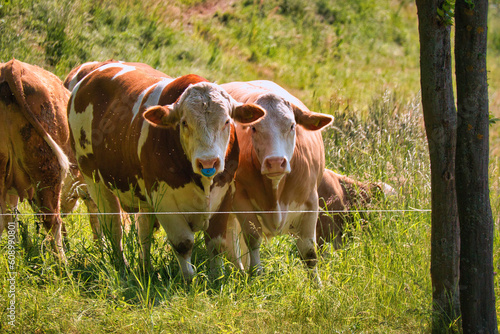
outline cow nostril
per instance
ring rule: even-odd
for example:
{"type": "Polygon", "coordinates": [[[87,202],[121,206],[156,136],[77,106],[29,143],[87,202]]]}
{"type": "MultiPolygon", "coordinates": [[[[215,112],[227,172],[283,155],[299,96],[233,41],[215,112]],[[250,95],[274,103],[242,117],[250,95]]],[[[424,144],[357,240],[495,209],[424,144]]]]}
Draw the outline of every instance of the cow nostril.
{"type": "Polygon", "coordinates": [[[285,163],[287,162],[286,159],[283,159],[282,163],[281,164],[281,168],[285,169],[287,164],[285,163]]]}
{"type": "Polygon", "coordinates": [[[272,157],[265,160],[265,167],[269,170],[275,170],[273,171],[283,170],[285,169],[287,165],[287,161],[286,158],[282,157],[272,157]]]}
{"type": "Polygon", "coordinates": [[[199,170],[203,175],[208,177],[213,176],[216,172],[220,165],[220,160],[219,158],[216,158],[212,159],[208,159],[204,160],[200,159],[197,159],[197,166],[199,170]]]}
{"type": "Polygon", "coordinates": [[[270,160],[266,160],[265,163],[267,168],[269,169],[273,166],[272,165],[270,160]]]}

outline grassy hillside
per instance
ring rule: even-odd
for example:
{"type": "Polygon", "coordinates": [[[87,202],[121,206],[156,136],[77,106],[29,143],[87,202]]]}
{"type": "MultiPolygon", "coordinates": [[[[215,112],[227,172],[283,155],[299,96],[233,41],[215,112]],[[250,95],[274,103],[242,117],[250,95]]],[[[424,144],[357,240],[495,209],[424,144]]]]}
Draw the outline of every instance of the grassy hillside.
{"type": "MultiPolygon", "coordinates": [[[[319,101],[323,106],[333,102],[343,107],[366,111],[373,96],[391,90],[405,97],[415,96],[419,89],[418,50],[418,37],[415,5],[409,0],[391,1],[359,0],[349,2],[321,0],[310,1],[292,0],[257,1],[212,0],[174,1],[162,2],[149,0],[140,2],[132,1],[23,1],[4,3],[0,10],[2,36],[0,58],[3,62],[13,57],[40,65],[63,78],[73,66],[85,61],[112,58],[131,61],[143,61],[173,76],[195,72],[215,81],[243,80],[259,78],[274,80],[293,90],[308,102],[319,101]]],[[[498,60],[500,50],[500,35],[498,27],[498,2],[494,0],[491,6],[490,41],[490,83],[494,94],[499,87],[498,60]]]]}
{"type": "MultiPolygon", "coordinates": [[[[46,249],[42,234],[37,234],[32,215],[21,217],[30,230],[30,238],[21,238],[16,255],[17,272],[16,289],[16,327],[9,326],[5,320],[8,312],[7,254],[0,249],[0,332],[27,333],[90,333],[95,332],[204,333],[426,333],[430,331],[431,287],[429,270],[430,234],[430,213],[423,211],[396,211],[430,208],[430,185],[429,164],[419,98],[418,40],[416,10],[413,1],[256,0],[92,1],[18,0],[0,4],[0,62],[14,58],[49,69],[63,79],[72,67],[85,61],[110,59],[145,62],[173,76],[194,72],[216,82],[258,79],[274,80],[298,96],[313,110],[334,114],[335,124],[323,133],[328,167],[364,181],[378,180],[390,183],[399,191],[398,197],[376,200],[368,217],[357,216],[342,249],[335,251],[328,245],[318,265],[324,288],[320,290],[310,282],[291,237],[278,237],[264,246],[262,256],[266,274],[261,277],[249,278],[232,271],[228,263],[225,275],[213,282],[207,280],[207,257],[201,234],[197,236],[194,258],[199,273],[190,287],[183,283],[175,260],[162,231],[157,233],[153,247],[152,261],[156,271],[152,277],[143,277],[138,268],[138,247],[133,230],[125,236],[125,251],[132,268],[131,272],[118,272],[112,267],[109,252],[94,245],[86,215],[66,217],[69,234],[68,266],[60,268],[46,249]]],[[[491,112],[500,118],[500,16],[499,1],[491,1],[488,57],[491,112]]],[[[499,136],[496,124],[492,129],[491,196],[496,222],[495,268],[500,268],[500,247],[498,233],[500,199],[499,136]]],[[[0,248],[5,248],[5,237],[0,243],[0,248]]]]}

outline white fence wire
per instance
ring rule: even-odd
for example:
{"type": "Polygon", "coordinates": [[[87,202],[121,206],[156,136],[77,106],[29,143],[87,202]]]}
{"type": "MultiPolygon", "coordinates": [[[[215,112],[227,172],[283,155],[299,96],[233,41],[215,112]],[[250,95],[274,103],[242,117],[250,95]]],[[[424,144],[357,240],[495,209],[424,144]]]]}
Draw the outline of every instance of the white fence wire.
{"type": "MultiPolygon", "coordinates": [[[[223,211],[185,212],[187,211],[179,212],[124,212],[130,215],[152,214],[157,215],[204,215],[211,214],[209,215],[218,214],[270,214],[281,213],[279,214],[288,213],[312,213],[317,211],[315,210],[278,210],[274,211],[223,211]]],[[[343,210],[318,210],[319,213],[333,214],[342,213],[344,214],[349,213],[394,213],[419,212],[417,213],[431,212],[431,209],[426,209],[410,208],[408,209],[377,209],[343,210]]],[[[118,213],[114,212],[109,212],[95,213],[85,212],[83,213],[64,213],[64,217],[71,216],[80,216],[103,215],[115,215],[123,213],[121,212],[118,213]]],[[[10,214],[11,213],[0,214],[0,216],[16,215],[19,216],[37,216],[58,215],[55,213],[25,213],[18,212],[10,214]]]]}

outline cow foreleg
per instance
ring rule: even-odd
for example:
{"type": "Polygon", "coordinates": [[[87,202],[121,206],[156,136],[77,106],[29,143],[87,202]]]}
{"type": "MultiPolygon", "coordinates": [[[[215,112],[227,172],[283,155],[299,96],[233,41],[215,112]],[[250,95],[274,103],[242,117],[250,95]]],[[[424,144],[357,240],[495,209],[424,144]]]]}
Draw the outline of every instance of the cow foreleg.
{"type": "Polygon", "coordinates": [[[41,217],[43,225],[47,232],[47,240],[49,241],[54,252],[64,264],[67,262],[64,249],[63,240],[63,235],[62,221],[59,210],[60,202],[60,186],[51,186],[42,187],[36,190],[35,197],[35,201],[31,203],[32,207],[39,210],[42,215],[41,217]]]}
{"type": "Polygon", "coordinates": [[[154,215],[145,213],[147,212],[141,209],[141,214],[137,214],[137,227],[139,239],[141,247],[140,257],[142,266],[144,272],[148,272],[152,270],[152,267],[150,257],[151,241],[152,243],[154,224],[156,219],[154,215]]]}
{"type": "MultiPolygon", "coordinates": [[[[102,231],[99,222],[97,213],[99,212],[97,206],[88,193],[86,195],[81,197],[83,200],[89,214],[89,220],[91,227],[94,241],[98,242],[102,242],[102,231]]],[[[88,192],[87,189],[86,192],[88,192]]]]}
{"type": "Polygon", "coordinates": [[[3,195],[1,189],[0,192],[0,239],[4,230],[7,226],[10,220],[11,215],[8,211],[6,200],[4,195],[3,195]]]}
{"type": "Polygon", "coordinates": [[[57,210],[53,210],[43,207],[40,209],[42,216],[41,215],[43,225],[47,232],[46,240],[50,243],[51,247],[55,253],[63,263],[67,262],[64,249],[62,232],[62,225],[63,223],[57,210]]]}
{"type": "Polygon", "coordinates": [[[260,258],[260,246],[262,242],[262,227],[256,214],[251,212],[255,210],[246,193],[237,190],[234,197],[233,209],[237,212],[236,216],[240,224],[242,235],[248,249],[248,255],[243,252],[241,258],[245,259],[249,254],[250,260],[250,266],[249,270],[250,274],[261,274],[263,271],[260,258]]]}
{"type": "Polygon", "coordinates": [[[8,211],[8,207],[7,198],[8,198],[7,191],[7,187],[5,183],[6,175],[8,173],[7,169],[7,165],[8,161],[6,155],[0,154],[0,239],[5,228],[6,228],[9,221],[8,211]]]}
{"type": "Polygon", "coordinates": [[[158,220],[166,232],[169,240],[173,248],[184,278],[187,282],[191,282],[195,274],[195,269],[191,261],[192,252],[194,244],[194,234],[185,219],[181,216],[173,215],[169,216],[165,215],[159,215],[158,220]]]}
{"type": "Polygon", "coordinates": [[[90,196],[96,205],[99,213],[98,218],[100,228],[98,232],[105,235],[110,242],[113,251],[115,266],[120,269],[124,267],[129,267],[123,253],[122,238],[121,207],[118,198],[101,182],[96,182],[91,178],[85,177],[85,179],[90,196]]]}
{"type": "Polygon", "coordinates": [[[220,206],[218,211],[224,213],[218,213],[213,215],[210,220],[208,228],[205,234],[205,241],[209,255],[209,260],[210,268],[209,275],[210,279],[215,279],[223,275],[224,263],[222,256],[227,249],[226,244],[226,237],[229,215],[232,206],[233,194],[228,190],[220,206]]]}
{"type": "MultiPolygon", "coordinates": [[[[262,230],[260,222],[259,222],[256,214],[238,214],[238,220],[240,224],[242,230],[243,238],[245,241],[248,250],[248,254],[250,258],[250,262],[249,269],[250,274],[254,274],[259,275],[263,273],[263,270],[260,257],[260,248],[262,241],[262,235],[261,237],[262,230]]],[[[242,258],[246,258],[247,254],[242,254],[242,258]]]]}
{"type": "Polygon", "coordinates": [[[317,265],[316,238],[316,225],[318,216],[317,195],[316,199],[311,202],[317,205],[312,204],[306,209],[315,212],[308,212],[303,214],[297,236],[297,247],[300,255],[309,269],[312,277],[320,286],[321,284],[321,280],[317,271],[316,263],[317,265]]]}
{"type": "Polygon", "coordinates": [[[248,269],[249,263],[249,256],[248,249],[244,240],[240,226],[235,215],[230,213],[228,220],[225,241],[227,253],[226,255],[230,261],[234,264],[237,269],[243,272],[248,269]]]}

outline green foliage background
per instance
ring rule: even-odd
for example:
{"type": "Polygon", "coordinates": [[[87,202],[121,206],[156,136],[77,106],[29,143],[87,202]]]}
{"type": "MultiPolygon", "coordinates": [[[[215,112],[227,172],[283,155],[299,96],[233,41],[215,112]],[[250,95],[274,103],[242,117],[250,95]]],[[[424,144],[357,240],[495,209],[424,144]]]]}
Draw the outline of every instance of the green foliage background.
{"type": "MultiPolygon", "coordinates": [[[[141,1],[20,0],[0,2],[0,63],[14,58],[43,67],[64,79],[71,68],[83,62],[110,59],[144,62],[172,76],[195,73],[219,83],[238,80],[270,79],[287,88],[313,110],[335,115],[334,125],[323,132],[328,167],[363,181],[385,181],[398,191],[397,197],[376,200],[370,209],[378,210],[367,215],[357,214],[341,249],[334,251],[328,244],[318,265],[324,288],[318,289],[309,280],[290,236],[274,238],[262,248],[266,275],[251,278],[238,274],[227,264],[225,274],[216,281],[207,281],[207,256],[199,234],[193,258],[199,273],[191,287],[183,283],[163,231],[156,233],[152,257],[156,272],[150,277],[143,277],[138,267],[138,245],[133,230],[124,237],[125,250],[132,267],[131,272],[117,272],[111,264],[109,252],[94,245],[86,215],[75,215],[65,219],[69,233],[68,266],[61,268],[46,249],[43,232],[37,233],[32,215],[22,216],[30,234],[21,238],[17,255],[16,327],[8,326],[6,321],[8,297],[6,252],[0,254],[0,331],[18,333],[88,333],[92,332],[205,333],[426,333],[430,331],[431,291],[429,269],[430,214],[425,211],[389,211],[430,208],[429,165],[419,98],[419,55],[416,9],[413,1],[259,0],[223,1],[207,0],[141,1]]],[[[488,65],[490,90],[490,113],[500,118],[500,39],[499,0],[490,1],[488,65]]],[[[500,201],[499,184],[499,137],[496,123],[491,129],[491,198],[495,220],[495,268],[499,267],[498,214],[500,201]]],[[[26,205],[21,212],[31,212],[26,205]]]]}

